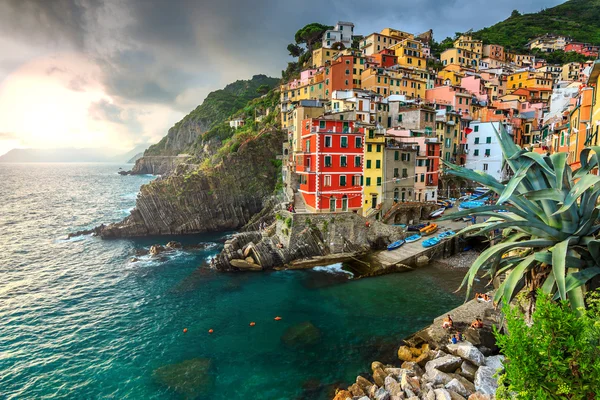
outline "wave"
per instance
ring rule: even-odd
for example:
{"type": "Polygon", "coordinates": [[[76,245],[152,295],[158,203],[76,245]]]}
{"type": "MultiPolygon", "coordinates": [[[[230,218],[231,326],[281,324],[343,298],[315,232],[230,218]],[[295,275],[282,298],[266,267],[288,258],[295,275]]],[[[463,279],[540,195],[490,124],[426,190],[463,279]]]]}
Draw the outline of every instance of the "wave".
{"type": "Polygon", "coordinates": [[[322,266],[314,267],[313,270],[315,271],[333,274],[344,274],[349,275],[349,279],[353,277],[354,275],[352,272],[344,270],[342,264],[340,263],[336,263],[338,264],[334,264],[326,266],[322,266]]]}

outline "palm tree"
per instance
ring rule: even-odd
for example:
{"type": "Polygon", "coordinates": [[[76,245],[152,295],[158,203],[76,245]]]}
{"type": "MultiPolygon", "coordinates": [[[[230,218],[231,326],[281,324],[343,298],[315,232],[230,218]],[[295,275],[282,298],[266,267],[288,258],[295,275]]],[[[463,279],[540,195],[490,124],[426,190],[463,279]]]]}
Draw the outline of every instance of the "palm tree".
{"type": "Polygon", "coordinates": [[[446,163],[448,173],[477,182],[499,196],[496,204],[458,212],[445,217],[474,216],[487,217],[487,221],[464,228],[462,234],[469,233],[474,235],[495,234],[494,243],[480,255],[470,268],[461,284],[461,288],[466,284],[468,297],[476,274],[483,269],[491,279],[507,274],[506,278],[495,293],[494,302],[509,302],[516,295],[517,289],[526,288],[530,296],[530,312],[535,302],[535,292],[539,288],[557,298],[569,301],[574,309],[584,307],[585,284],[592,278],[600,273],[600,240],[595,239],[600,227],[596,222],[600,211],[597,201],[600,195],[600,177],[590,173],[599,167],[600,147],[585,148],[580,154],[581,168],[573,172],[567,164],[567,153],[557,153],[547,156],[521,149],[502,127],[500,132],[496,131],[506,162],[515,175],[505,185],[485,173],[446,163]]]}

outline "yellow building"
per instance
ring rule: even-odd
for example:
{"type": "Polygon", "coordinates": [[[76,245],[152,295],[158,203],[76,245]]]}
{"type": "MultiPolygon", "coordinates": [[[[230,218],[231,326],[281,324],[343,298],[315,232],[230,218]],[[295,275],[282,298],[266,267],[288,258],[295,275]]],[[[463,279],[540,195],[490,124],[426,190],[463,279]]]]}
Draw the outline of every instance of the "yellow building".
{"type": "Polygon", "coordinates": [[[581,64],[577,62],[572,62],[562,66],[561,75],[561,79],[565,81],[575,81],[579,80],[579,76],[581,64]]]}
{"type": "Polygon", "coordinates": [[[451,65],[457,65],[462,67],[469,68],[478,69],[479,63],[481,56],[474,52],[468,50],[456,48],[450,48],[441,53],[440,59],[444,67],[451,65]]]}
{"type": "Polygon", "coordinates": [[[333,59],[340,51],[327,48],[318,48],[320,49],[313,50],[312,59],[313,68],[318,68],[323,66],[327,63],[330,63],[333,59]]]}
{"type": "Polygon", "coordinates": [[[600,90],[598,90],[600,87],[600,60],[595,60],[592,66],[592,70],[588,79],[588,85],[594,87],[592,107],[590,124],[591,124],[590,134],[586,146],[597,146],[600,144],[600,140],[598,139],[600,126],[600,90]]]}
{"type": "Polygon", "coordinates": [[[483,41],[473,39],[471,35],[462,35],[454,41],[454,48],[463,50],[477,54],[479,57],[477,58],[481,58],[483,54],[483,41]]]}
{"type": "Polygon", "coordinates": [[[389,48],[394,50],[397,57],[397,64],[408,67],[425,68],[426,66],[426,59],[422,49],[422,44],[420,41],[412,39],[405,39],[393,46],[389,48]]]}
{"type": "Polygon", "coordinates": [[[380,209],[380,205],[383,201],[384,162],[385,134],[385,129],[379,130],[368,128],[365,133],[364,159],[363,168],[364,183],[363,188],[363,215],[368,216],[375,215],[380,209]]]}
{"type": "Polygon", "coordinates": [[[409,38],[409,39],[413,39],[415,38],[413,34],[406,32],[390,28],[385,28],[379,33],[382,35],[387,36],[400,41],[409,38]]]}
{"type": "Polygon", "coordinates": [[[553,79],[552,74],[548,72],[535,72],[524,70],[526,71],[521,71],[510,74],[507,78],[507,90],[510,92],[519,88],[533,88],[552,89],[553,79]]]}
{"type": "Polygon", "coordinates": [[[458,65],[449,65],[445,67],[439,71],[437,77],[441,85],[445,85],[448,80],[451,86],[460,86],[461,80],[464,76],[464,72],[462,72],[462,68],[458,65]]]}
{"type": "Polygon", "coordinates": [[[385,72],[384,68],[368,68],[363,71],[361,75],[361,88],[367,90],[373,91],[374,92],[385,96],[389,95],[389,82],[390,78],[385,72]]]}

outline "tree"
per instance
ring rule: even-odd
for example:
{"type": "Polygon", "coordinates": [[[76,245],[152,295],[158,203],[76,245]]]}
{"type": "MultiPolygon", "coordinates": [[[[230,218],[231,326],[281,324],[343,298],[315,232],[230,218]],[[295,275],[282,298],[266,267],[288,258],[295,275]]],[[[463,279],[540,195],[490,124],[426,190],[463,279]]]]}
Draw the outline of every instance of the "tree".
{"type": "Polygon", "coordinates": [[[296,44],[291,43],[287,46],[287,50],[288,50],[290,55],[295,58],[299,57],[304,53],[305,49],[300,46],[296,44]]]}
{"type": "Polygon", "coordinates": [[[515,394],[521,399],[533,400],[552,399],[592,399],[600,386],[600,314],[599,294],[597,291],[588,296],[588,308],[579,315],[565,302],[552,303],[550,295],[540,293],[537,297],[536,309],[532,316],[533,322],[530,326],[525,322],[523,312],[517,307],[505,306],[504,311],[506,317],[507,335],[501,334],[495,329],[495,334],[498,346],[506,358],[504,363],[505,373],[498,378],[500,384],[496,396],[500,399],[513,399],[515,394]]]}
{"type": "Polygon", "coordinates": [[[364,36],[362,35],[355,35],[353,36],[352,37],[352,41],[351,48],[355,49],[359,49],[360,47],[360,43],[364,38],[364,36]]]}
{"type": "Polygon", "coordinates": [[[344,50],[346,48],[344,44],[341,42],[336,42],[331,45],[331,47],[332,49],[337,50],[344,50]]]}
{"type": "Polygon", "coordinates": [[[517,146],[505,129],[497,133],[503,154],[503,158],[515,175],[505,185],[485,173],[474,171],[445,162],[449,173],[480,184],[499,196],[496,204],[457,212],[448,217],[474,216],[485,217],[487,221],[462,229],[461,234],[487,235],[496,232],[495,242],[477,258],[466,275],[461,286],[467,284],[469,297],[473,281],[479,270],[483,269],[491,279],[507,274],[506,278],[495,294],[494,301],[510,301],[518,289],[525,288],[530,296],[530,314],[533,310],[537,289],[541,288],[543,292],[570,302],[574,309],[584,306],[584,290],[587,282],[600,273],[600,240],[595,239],[600,226],[595,224],[600,213],[596,205],[600,195],[600,177],[589,173],[599,166],[600,147],[585,148],[580,154],[581,168],[574,172],[567,164],[567,153],[557,153],[546,156],[524,150],[517,146]]]}
{"type": "Polygon", "coordinates": [[[260,85],[256,90],[257,93],[261,95],[265,95],[266,94],[270,91],[270,87],[268,85],[264,84],[262,85],[260,85]]]}
{"type": "Polygon", "coordinates": [[[328,30],[333,29],[333,27],[325,25],[318,23],[312,23],[305,26],[296,32],[295,36],[295,40],[297,44],[306,44],[308,52],[312,53],[314,43],[321,40],[324,33],[328,30]]]}
{"type": "Polygon", "coordinates": [[[510,16],[510,18],[515,18],[521,16],[521,14],[518,10],[514,9],[516,10],[513,10],[510,16]]]}

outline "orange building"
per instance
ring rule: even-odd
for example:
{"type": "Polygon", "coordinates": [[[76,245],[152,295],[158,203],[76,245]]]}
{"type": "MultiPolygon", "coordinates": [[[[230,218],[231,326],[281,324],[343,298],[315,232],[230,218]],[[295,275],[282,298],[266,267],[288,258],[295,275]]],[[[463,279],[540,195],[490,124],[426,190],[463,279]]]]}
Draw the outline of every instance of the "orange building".
{"type": "Polygon", "coordinates": [[[339,56],[330,66],[325,67],[325,98],[330,98],[334,90],[346,90],[354,88],[353,79],[353,72],[354,62],[353,64],[354,57],[350,55],[339,56]]]}

